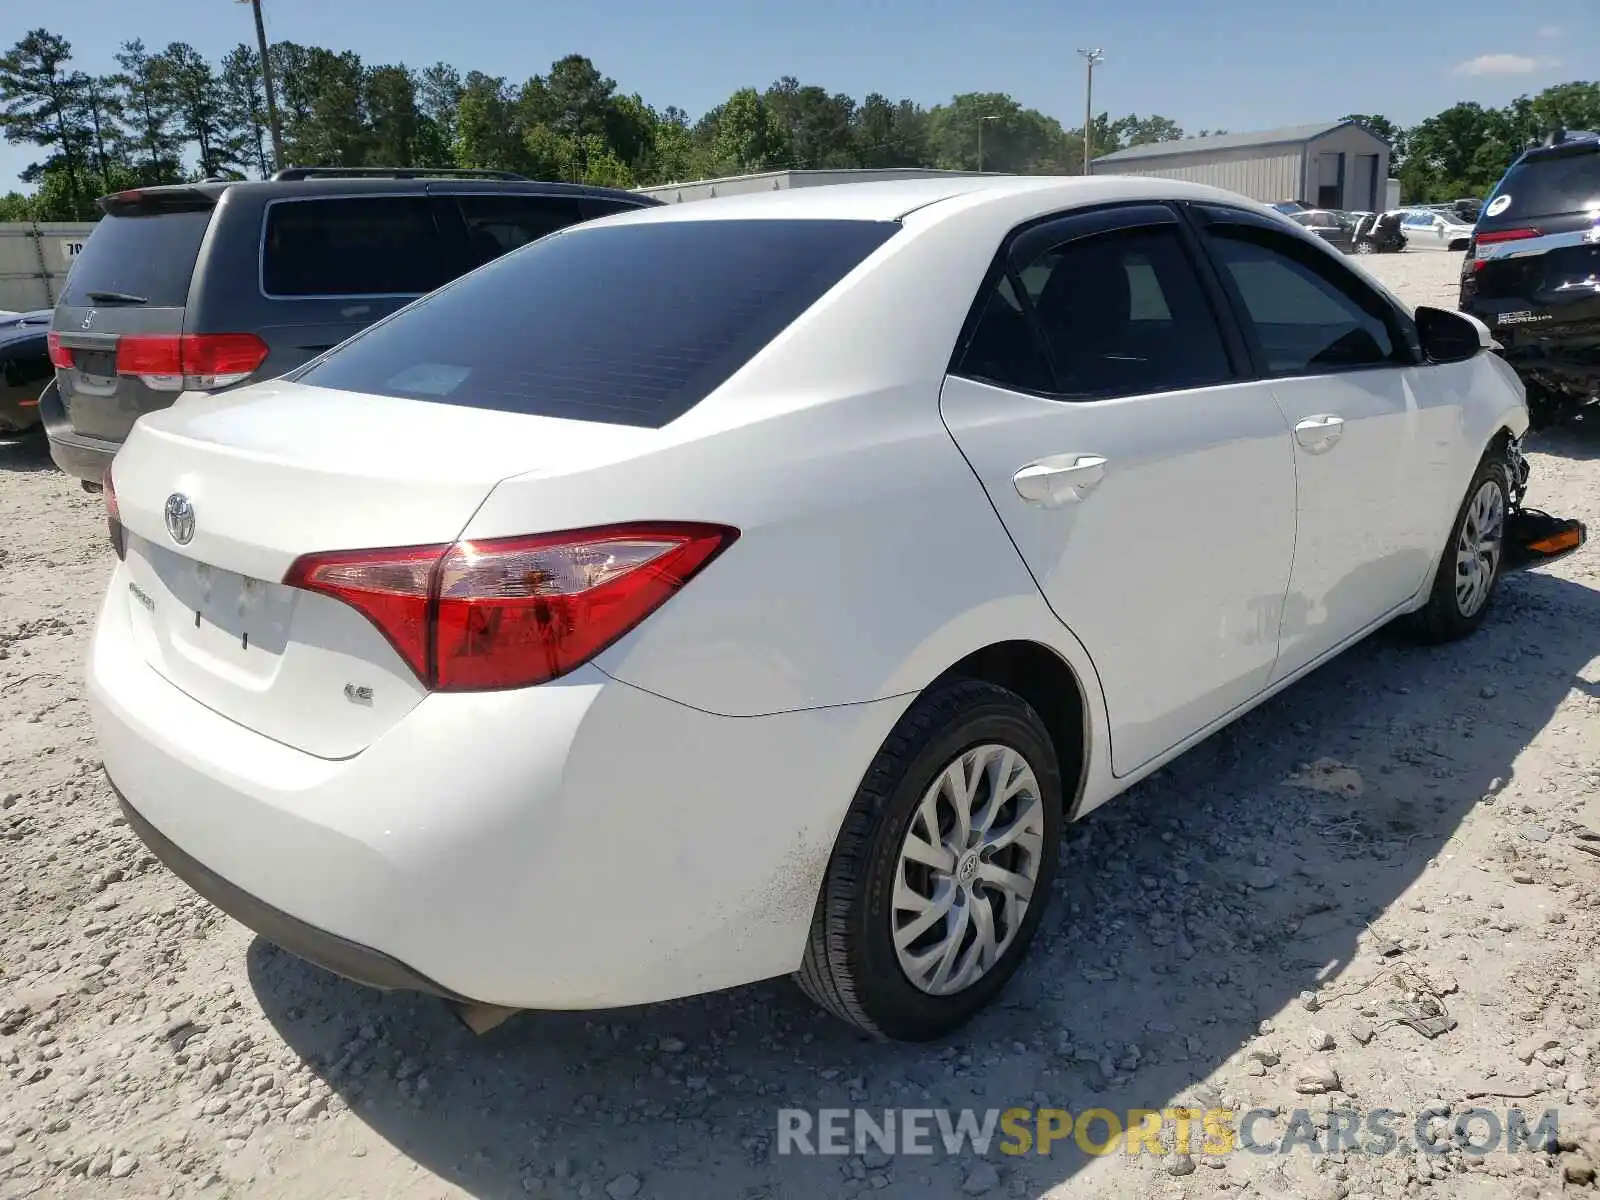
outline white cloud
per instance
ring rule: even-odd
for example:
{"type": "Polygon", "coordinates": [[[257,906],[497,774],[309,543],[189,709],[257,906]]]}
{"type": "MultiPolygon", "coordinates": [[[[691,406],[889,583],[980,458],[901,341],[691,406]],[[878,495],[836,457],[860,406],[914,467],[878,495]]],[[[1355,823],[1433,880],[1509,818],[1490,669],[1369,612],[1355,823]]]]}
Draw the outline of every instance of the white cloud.
{"type": "Polygon", "coordinates": [[[1505,53],[1482,55],[1459,64],[1453,69],[1456,74],[1476,76],[1507,76],[1528,74],[1540,69],[1559,65],[1557,60],[1505,53]]]}
{"type": "Polygon", "coordinates": [[[1552,39],[1561,37],[1564,31],[1562,27],[1558,25],[1547,25],[1539,28],[1537,32],[1539,37],[1547,39],[1552,39]]]}

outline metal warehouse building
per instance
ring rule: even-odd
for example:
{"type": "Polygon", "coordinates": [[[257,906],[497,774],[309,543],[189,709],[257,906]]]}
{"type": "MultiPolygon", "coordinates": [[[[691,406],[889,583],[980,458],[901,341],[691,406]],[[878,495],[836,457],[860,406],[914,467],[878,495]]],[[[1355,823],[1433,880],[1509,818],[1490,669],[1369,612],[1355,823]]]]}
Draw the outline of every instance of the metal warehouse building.
{"type": "Polygon", "coordinates": [[[673,203],[765,191],[837,184],[972,175],[972,172],[916,168],[888,168],[884,169],[782,170],[690,182],[647,186],[635,190],[667,203],[673,203]]]}
{"type": "Polygon", "coordinates": [[[1090,166],[1094,175],[1144,175],[1180,179],[1224,188],[1263,202],[1297,200],[1319,208],[1376,211],[1385,208],[1391,146],[1353,120],[1290,127],[1262,132],[1227,134],[1142,145],[1096,158],[1090,166]]]}

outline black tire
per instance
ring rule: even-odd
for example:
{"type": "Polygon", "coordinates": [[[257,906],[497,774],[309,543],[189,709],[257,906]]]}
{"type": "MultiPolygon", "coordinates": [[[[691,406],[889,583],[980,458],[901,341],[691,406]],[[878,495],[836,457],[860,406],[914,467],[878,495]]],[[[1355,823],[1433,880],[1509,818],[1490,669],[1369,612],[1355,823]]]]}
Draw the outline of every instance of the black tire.
{"type": "Polygon", "coordinates": [[[1057,869],[1063,812],[1060,766],[1048,733],[1035,709],[1009,690],[980,681],[959,680],[936,687],[920,697],[900,719],[869,767],[844,820],[821,890],[797,984],[819,1005],[873,1037],[916,1042],[939,1039],[960,1027],[994,998],[1022,962],[1046,906],[1057,869]],[[1012,942],[989,970],[960,992],[938,996],[915,986],[901,967],[894,944],[892,900],[902,847],[923,795],[946,768],[966,751],[994,743],[1019,753],[1035,775],[1044,828],[1034,886],[1012,942]]]}
{"type": "Polygon", "coordinates": [[[1431,644],[1440,644],[1464,638],[1476,630],[1492,607],[1504,563],[1503,544],[1490,581],[1488,595],[1474,611],[1464,614],[1457,593],[1457,547],[1473,501],[1484,486],[1493,485],[1499,489],[1502,511],[1508,518],[1510,509],[1509,474],[1503,453],[1495,447],[1481,461],[1470,483],[1441,555],[1427,603],[1414,617],[1413,629],[1419,640],[1431,644]]]}
{"type": "Polygon", "coordinates": [[[1355,252],[1358,254],[1372,254],[1376,252],[1376,247],[1374,243],[1370,241],[1358,241],[1355,246],[1355,252]]]}

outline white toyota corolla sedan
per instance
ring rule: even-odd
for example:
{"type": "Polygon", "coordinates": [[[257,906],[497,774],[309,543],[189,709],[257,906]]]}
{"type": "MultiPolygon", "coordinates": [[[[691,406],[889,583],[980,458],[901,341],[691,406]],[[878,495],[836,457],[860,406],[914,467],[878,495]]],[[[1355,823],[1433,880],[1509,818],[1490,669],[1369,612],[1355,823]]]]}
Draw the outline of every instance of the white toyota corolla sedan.
{"type": "MultiPolygon", "coordinates": [[[[788,974],[832,1012],[878,1036],[927,1040],[952,1030],[993,997],[1022,961],[1051,891],[1062,828],[1392,618],[1408,614],[1426,639],[1455,639],[1479,625],[1508,561],[1525,477],[1523,391],[1479,324],[1452,312],[1409,308],[1287,219],[1229,193],[1160,179],[943,178],[816,188],[641,210],[549,236],[425,297],[283,379],[184,403],[140,419],[106,478],[116,564],[87,670],[102,758],[133,827],[178,876],[271,941],[359,982],[439,994],[466,1012],[635,1005],[788,974]]],[[[1544,549],[1576,547],[1584,531],[1569,521],[1544,549]]]]}

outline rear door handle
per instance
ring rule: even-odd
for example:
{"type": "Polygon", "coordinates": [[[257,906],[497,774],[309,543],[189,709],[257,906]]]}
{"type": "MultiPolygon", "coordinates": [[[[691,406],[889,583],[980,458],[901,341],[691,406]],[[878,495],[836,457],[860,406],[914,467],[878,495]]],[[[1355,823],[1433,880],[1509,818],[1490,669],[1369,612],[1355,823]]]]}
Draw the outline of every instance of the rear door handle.
{"type": "Polygon", "coordinates": [[[1108,460],[1103,456],[1092,454],[1064,454],[1038,460],[1019,469],[1013,476],[1014,487],[1022,499],[1037,506],[1053,509],[1080,502],[1104,479],[1108,460]]]}
{"type": "Polygon", "coordinates": [[[1303,419],[1294,426],[1296,441],[1303,447],[1313,452],[1321,452],[1329,449],[1341,438],[1345,421],[1335,414],[1320,414],[1303,419]]]}

